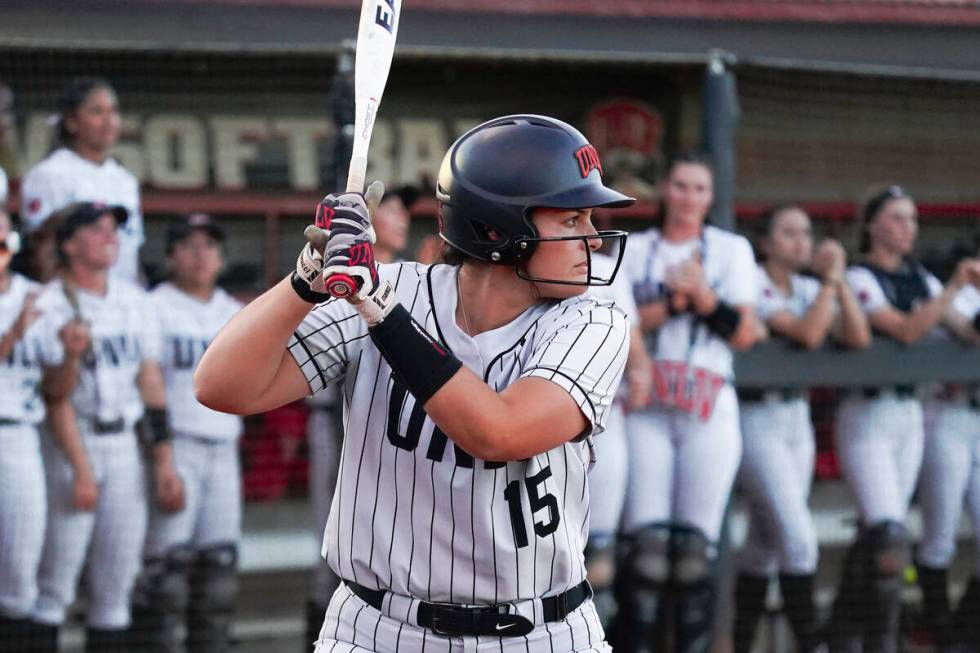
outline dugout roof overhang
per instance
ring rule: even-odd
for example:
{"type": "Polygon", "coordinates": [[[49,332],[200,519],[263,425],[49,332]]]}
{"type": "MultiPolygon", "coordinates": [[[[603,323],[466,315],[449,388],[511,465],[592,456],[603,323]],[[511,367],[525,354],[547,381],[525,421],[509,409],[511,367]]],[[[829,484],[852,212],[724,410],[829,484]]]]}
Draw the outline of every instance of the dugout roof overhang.
{"type": "MultiPolygon", "coordinates": [[[[744,64],[798,69],[980,81],[980,11],[971,3],[925,0],[846,2],[831,0],[796,2],[781,0],[708,3],[695,0],[607,0],[603,4],[581,0],[469,0],[405,0],[396,57],[429,59],[524,59],[621,63],[635,65],[696,65],[705,61],[711,49],[728,50],[744,64]]],[[[336,53],[356,33],[357,0],[6,0],[0,6],[0,47],[10,48],[244,52],[253,54],[336,53]]]]}

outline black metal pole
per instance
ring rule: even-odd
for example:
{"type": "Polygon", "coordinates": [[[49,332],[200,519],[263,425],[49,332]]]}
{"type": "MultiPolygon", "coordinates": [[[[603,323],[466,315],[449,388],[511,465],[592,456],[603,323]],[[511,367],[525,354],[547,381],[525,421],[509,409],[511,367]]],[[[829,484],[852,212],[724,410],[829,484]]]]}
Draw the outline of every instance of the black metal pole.
{"type": "Polygon", "coordinates": [[[714,203],[710,216],[712,224],[723,229],[734,230],[735,223],[734,206],[736,165],[735,156],[735,138],[737,125],[740,117],[735,76],[731,69],[735,62],[734,55],[715,49],[710,54],[705,76],[703,106],[703,149],[711,159],[714,170],[714,203]]]}
{"type": "Polygon", "coordinates": [[[355,41],[343,41],[337,61],[337,69],[331,84],[330,95],[330,103],[331,115],[335,129],[334,152],[334,183],[331,190],[341,191],[346,188],[348,170],[352,149],[355,115],[354,70],[355,41]]]}

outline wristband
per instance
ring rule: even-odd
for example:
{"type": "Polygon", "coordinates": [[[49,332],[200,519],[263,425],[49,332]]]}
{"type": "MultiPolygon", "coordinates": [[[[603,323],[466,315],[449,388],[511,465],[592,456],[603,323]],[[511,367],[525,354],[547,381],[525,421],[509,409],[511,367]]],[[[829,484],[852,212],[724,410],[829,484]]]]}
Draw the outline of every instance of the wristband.
{"type": "Polygon", "coordinates": [[[374,343],[390,366],[393,372],[415,398],[419,405],[424,405],[462,366],[462,362],[432,338],[401,304],[393,304],[386,318],[368,329],[374,343]]]}
{"type": "Polygon", "coordinates": [[[980,311],[978,311],[975,315],[973,321],[973,326],[976,331],[980,332],[980,311]]]}
{"type": "Polygon", "coordinates": [[[730,338],[735,332],[741,320],[741,315],[736,309],[719,299],[715,308],[711,313],[703,317],[704,322],[709,329],[722,338],[726,340],[730,338]]]}
{"type": "Polygon", "coordinates": [[[161,408],[146,407],[142,423],[142,429],[145,441],[152,445],[168,442],[172,439],[170,430],[168,426],[166,409],[161,408]]]}
{"type": "Polygon", "coordinates": [[[331,298],[330,294],[317,292],[311,289],[308,283],[294,271],[290,278],[292,288],[300,298],[309,303],[313,304],[317,304],[325,302],[331,298]]]}

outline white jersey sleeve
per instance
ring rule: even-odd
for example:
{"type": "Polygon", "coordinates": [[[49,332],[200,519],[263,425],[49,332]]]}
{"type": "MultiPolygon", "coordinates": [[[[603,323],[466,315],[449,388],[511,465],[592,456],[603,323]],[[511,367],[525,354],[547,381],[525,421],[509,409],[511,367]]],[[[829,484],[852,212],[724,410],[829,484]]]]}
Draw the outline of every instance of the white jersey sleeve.
{"type": "Polygon", "coordinates": [[[728,238],[727,246],[731,248],[728,254],[728,265],[720,286],[717,290],[720,297],[727,302],[734,305],[755,305],[758,295],[758,271],[751,246],[748,240],[741,236],[733,235],[733,238],[728,238]]]}
{"type": "Polygon", "coordinates": [[[0,170],[0,205],[4,205],[6,203],[9,189],[7,175],[1,167],[0,170]]]}
{"type": "Polygon", "coordinates": [[[934,298],[942,294],[944,288],[942,282],[933,274],[923,269],[923,276],[929,293],[931,298],[934,298]]]}
{"type": "Polygon", "coordinates": [[[955,296],[952,303],[953,310],[971,321],[980,311],[980,291],[976,286],[968,285],[962,288],[955,296]]]}
{"type": "Polygon", "coordinates": [[[891,305],[879,283],[872,272],[863,267],[855,266],[848,269],[846,273],[846,279],[865,314],[873,314],[890,307],[891,305]]]}
{"type": "Polygon", "coordinates": [[[570,306],[562,318],[552,322],[536,336],[532,355],[521,377],[533,376],[548,379],[564,388],[572,397],[590,422],[593,436],[604,430],[605,420],[622,376],[629,348],[629,321],[624,311],[612,302],[586,303],[580,301],[570,306]]]}
{"type": "Polygon", "coordinates": [[[163,358],[165,341],[162,327],[162,318],[161,311],[166,309],[157,304],[149,293],[142,293],[138,299],[147,318],[140,326],[140,331],[138,338],[142,359],[161,362],[163,358]]]}
{"type": "Polygon", "coordinates": [[[760,319],[764,321],[776,314],[787,310],[788,301],[783,293],[772,282],[762,266],[759,266],[757,278],[759,285],[759,295],[756,307],[757,314],[760,319]]]}
{"type": "Polygon", "coordinates": [[[787,312],[797,317],[803,317],[815,301],[820,290],[820,282],[813,278],[795,274],[791,278],[791,295],[787,296],[772,281],[763,267],[759,266],[758,282],[759,286],[759,295],[756,311],[760,319],[764,321],[778,313],[787,312]]]}
{"type": "Polygon", "coordinates": [[[23,178],[21,189],[22,204],[21,215],[27,232],[36,231],[53,212],[69,204],[74,198],[69,182],[70,178],[60,172],[57,166],[53,164],[50,157],[35,165],[23,178]]]}

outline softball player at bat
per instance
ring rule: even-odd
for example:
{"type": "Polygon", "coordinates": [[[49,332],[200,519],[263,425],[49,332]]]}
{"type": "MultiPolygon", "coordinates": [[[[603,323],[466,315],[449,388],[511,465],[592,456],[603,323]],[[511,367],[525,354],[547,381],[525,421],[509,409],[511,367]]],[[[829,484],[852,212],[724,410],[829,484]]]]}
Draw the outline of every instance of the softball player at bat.
{"type": "MultiPolygon", "coordinates": [[[[590,529],[585,551],[587,578],[593,589],[593,599],[604,630],[608,633],[613,626],[617,608],[614,585],[618,536],[627,487],[629,468],[629,455],[624,411],[645,407],[649,402],[653,378],[650,359],[646,351],[632,290],[624,275],[617,275],[612,285],[590,288],[591,296],[615,302],[630,318],[630,348],[624,381],[620,386],[608,415],[605,431],[595,442],[596,462],[589,474],[590,502],[590,529]]],[[[600,253],[593,253],[592,264],[598,277],[609,278],[615,269],[617,259],[600,253]]]]}
{"type": "Polygon", "coordinates": [[[179,509],[183,500],[180,482],[172,465],[164,407],[163,382],[159,367],[159,336],[152,308],[145,293],[135,285],[108,273],[118,251],[117,226],[126,219],[126,209],[78,202],[58,212],[56,238],[65,274],[46,286],[37,303],[52,331],[77,319],[88,323],[91,335],[90,345],[57,387],[46,386],[51,434],[42,441],[48,484],[48,520],[38,578],[38,597],[32,609],[32,619],[51,628],[53,641],[73,599],[82,565],[88,565],[88,590],[86,651],[111,653],[127,650],[126,631],[130,618],[130,593],[140,565],[147,514],[142,460],[134,430],[144,412],[154,447],[154,476],[158,499],[169,509],[179,509]]]}
{"type": "MultiPolygon", "coordinates": [[[[750,653],[771,577],[778,572],[785,614],[793,631],[799,653],[811,653],[820,645],[814,602],[814,580],[818,558],[818,540],[807,502],[814,469],[815,442],[807,394],[804,389],[739,390],[743,450],[738,482],[750,506],[748,535],[740,557],[740,569],[735,588],[734,653],[750,653]]],[[[829,335],[847,347],[866,347],[871,340],[867,320],[845,280],[845,253],[838,241],[826,240],[814,252],[810,217],[796,205],[784,205],[771,208],[764,217],[765,233],[759,244],[764,263],[758,267],[759,294],[756,311],[772,333],[808,349],[817,349],[829,335]],[[819,278],[798,274],[809,265],[819,278]]]]}
{"type": "MultiPolygon", "coordinates": [[[[596,232],[591,221],[592,207],[624,207],[634,200],[603,186],[598,153],[575,128],[544,116],[522,115],[493,119],[464,134],[448,151],[439,174],[440,233],[450,251],[448,265],[393,264],[375,267],[368,210],[360,194],[329,195],[318,209],[318,223],[329,235],[324,256],[308,245],[300,256],[296,273],[238,313],[206,352],[194,380],[200,400],[216,408],[243,413],[280,405],[343,379],[346,440],[322,553],[344,582],[332,598],[316,651],[608,651],[585,578],[583,550],[589,526],[588,470],[594,459],[593,437],[601,433],[627,357],[629,320],[617,306],[582,295],[587,285],[611,281],[590,277],[590,252],[608,238],[625,239],[625,232],[596,232]],[[355,301],[328,300],[323,279],[338,271],[361,280],[355,301]]],[[[368,204],[378,196],[369,188],[368,204]]]]}
{"type": "Polygon", "coordinates": [[[677,652],[688,653],[707,651],[710,644],[714,591],[713,568],[723,518],[741,454],[737,403],[732,381],[732,350],[750,347],[762,333],[752,308],[756,300],[756,269],[750,244],[746,238],[703,224],[712,201],[712,172],[706,160],[696,155],[681,155],[669,164],[663,186],[663,225],[631,236],[623,267],[633,289],[654,368],[654,390],[651,408],[627,415],[630,457],[629,483],[623,519],[627,542],[622,575],[618,648],[627,651],[663,650],[656,640],[672,630],[677,652]],[[674,611],[666,610],[668,596],[674,611]]]}
{"type": "MultiPolygon", "coordinates": [[[[923,535],[916,554],[918,577],[923,594],[923,614],[926,624],[941,651],[960,650],[953,647],[976,646],[980,639],[977,617],[980,612],[980,559],[954,614],[951,609],[948,584],[948,571],[956,546],[956,534],[965,500],[970,508],[976,539],[980,541],[980,410],[980,385],[974,384],[949,384],[933,390],[933,396],[924,404],[925,444],[918,494],[923,520],[923,535]]],[[[975,346],[980,344],[980,267],[973,266],[972,285],[965,285],[953,299],[946,320],[952,331],[964,342],[975,346]]]]}
{"type": "Polygon", "coordinates": [[[46,282],[54,275],[57,260],[52,229],[43,228],[51,214],[73,202],[86,201],[121,206],[127,210],[128,218],[119,230],[119,254],[111,269],[112,273],[132,282],[139,282],[139,251],[144,239],[138,179],[110,156],[110,151],[118,140],[120,132],[120,118],[116,94],[107,81],[95,78],[79,78],[70,83],[59,101],[57,119],[57,148],[46,158],[28,171],[22,182],[22,216],[26,230],[31,236],[32,258],[36,277],[46,282]]]}
{"type": "MultiPolygon", "coordinates": [[[[909,558],[909,537],[904,523],[921,465],[924,439],[922,406],[915,386],[891,386],[854,391],[841,402],[837,416],[836,445],[843,476],[855,495],[860,513],[859,532],[842,565],[842,578],[828,628],[832,650],[846,650],[860,640],[864,651],[895,651],[898,645],[901,577],[909,558]]],[[[910,346],[925,337],[940,324],[954,296],[967,281],[972,261],[963,261],[945,287],[911,257],[918,230],[916,204],[900,186],[889,186],[869,199],[862,208],[861,263],[849,269],[846,277],[876,333],[910,346]]]]}
{"type": "MultiPolygon", "coordinates": [[[[311,409],[307,427],[310,462],[310,484],[309,493],[315,519],[314,532],[318,542],[324,535],[337,478],[343,430],[341,394],[336,386],[328,386],[306,400],[311,409]]],[[[407,186],[386,192],[372,216],[376,239],[373,247],[376,261],[380,263],[396,262],[399,253],[407,246],[410,220],[409,207],[419,195],[414,188],[407,186]]],[[[324,558],[318,556],[313,569],[310,598],[307,603],[306,618],[307,642],[315,640],[323,623],[330,599],[339,584],[339,580],[324,558]]]]}
{"type": "Polygon", "coordinates": [[[172,277],[149,294],[156,308],[163,343],[160,363],[166,386],[167,410],[175,467],[183,482],[185,509],[171,513],[158,506],[151,507],[145,551],[145,567],[137,585],[133,603],[133,641],[144,652],[173,650],[175,626],[186,614],[186,649],[191,653],[224,653],[230,649],[229,628],[236,598],[238,547],[241,531],[241,476],[238,445],[243,423],[239,417],[213,411],[198,403],[193,393],[193,373],[207,345],[242,305],[215,285],[223,266],[224,232],[205,214],[194,214],[172,223],[166,235],[167,265],[172,277]]]}

